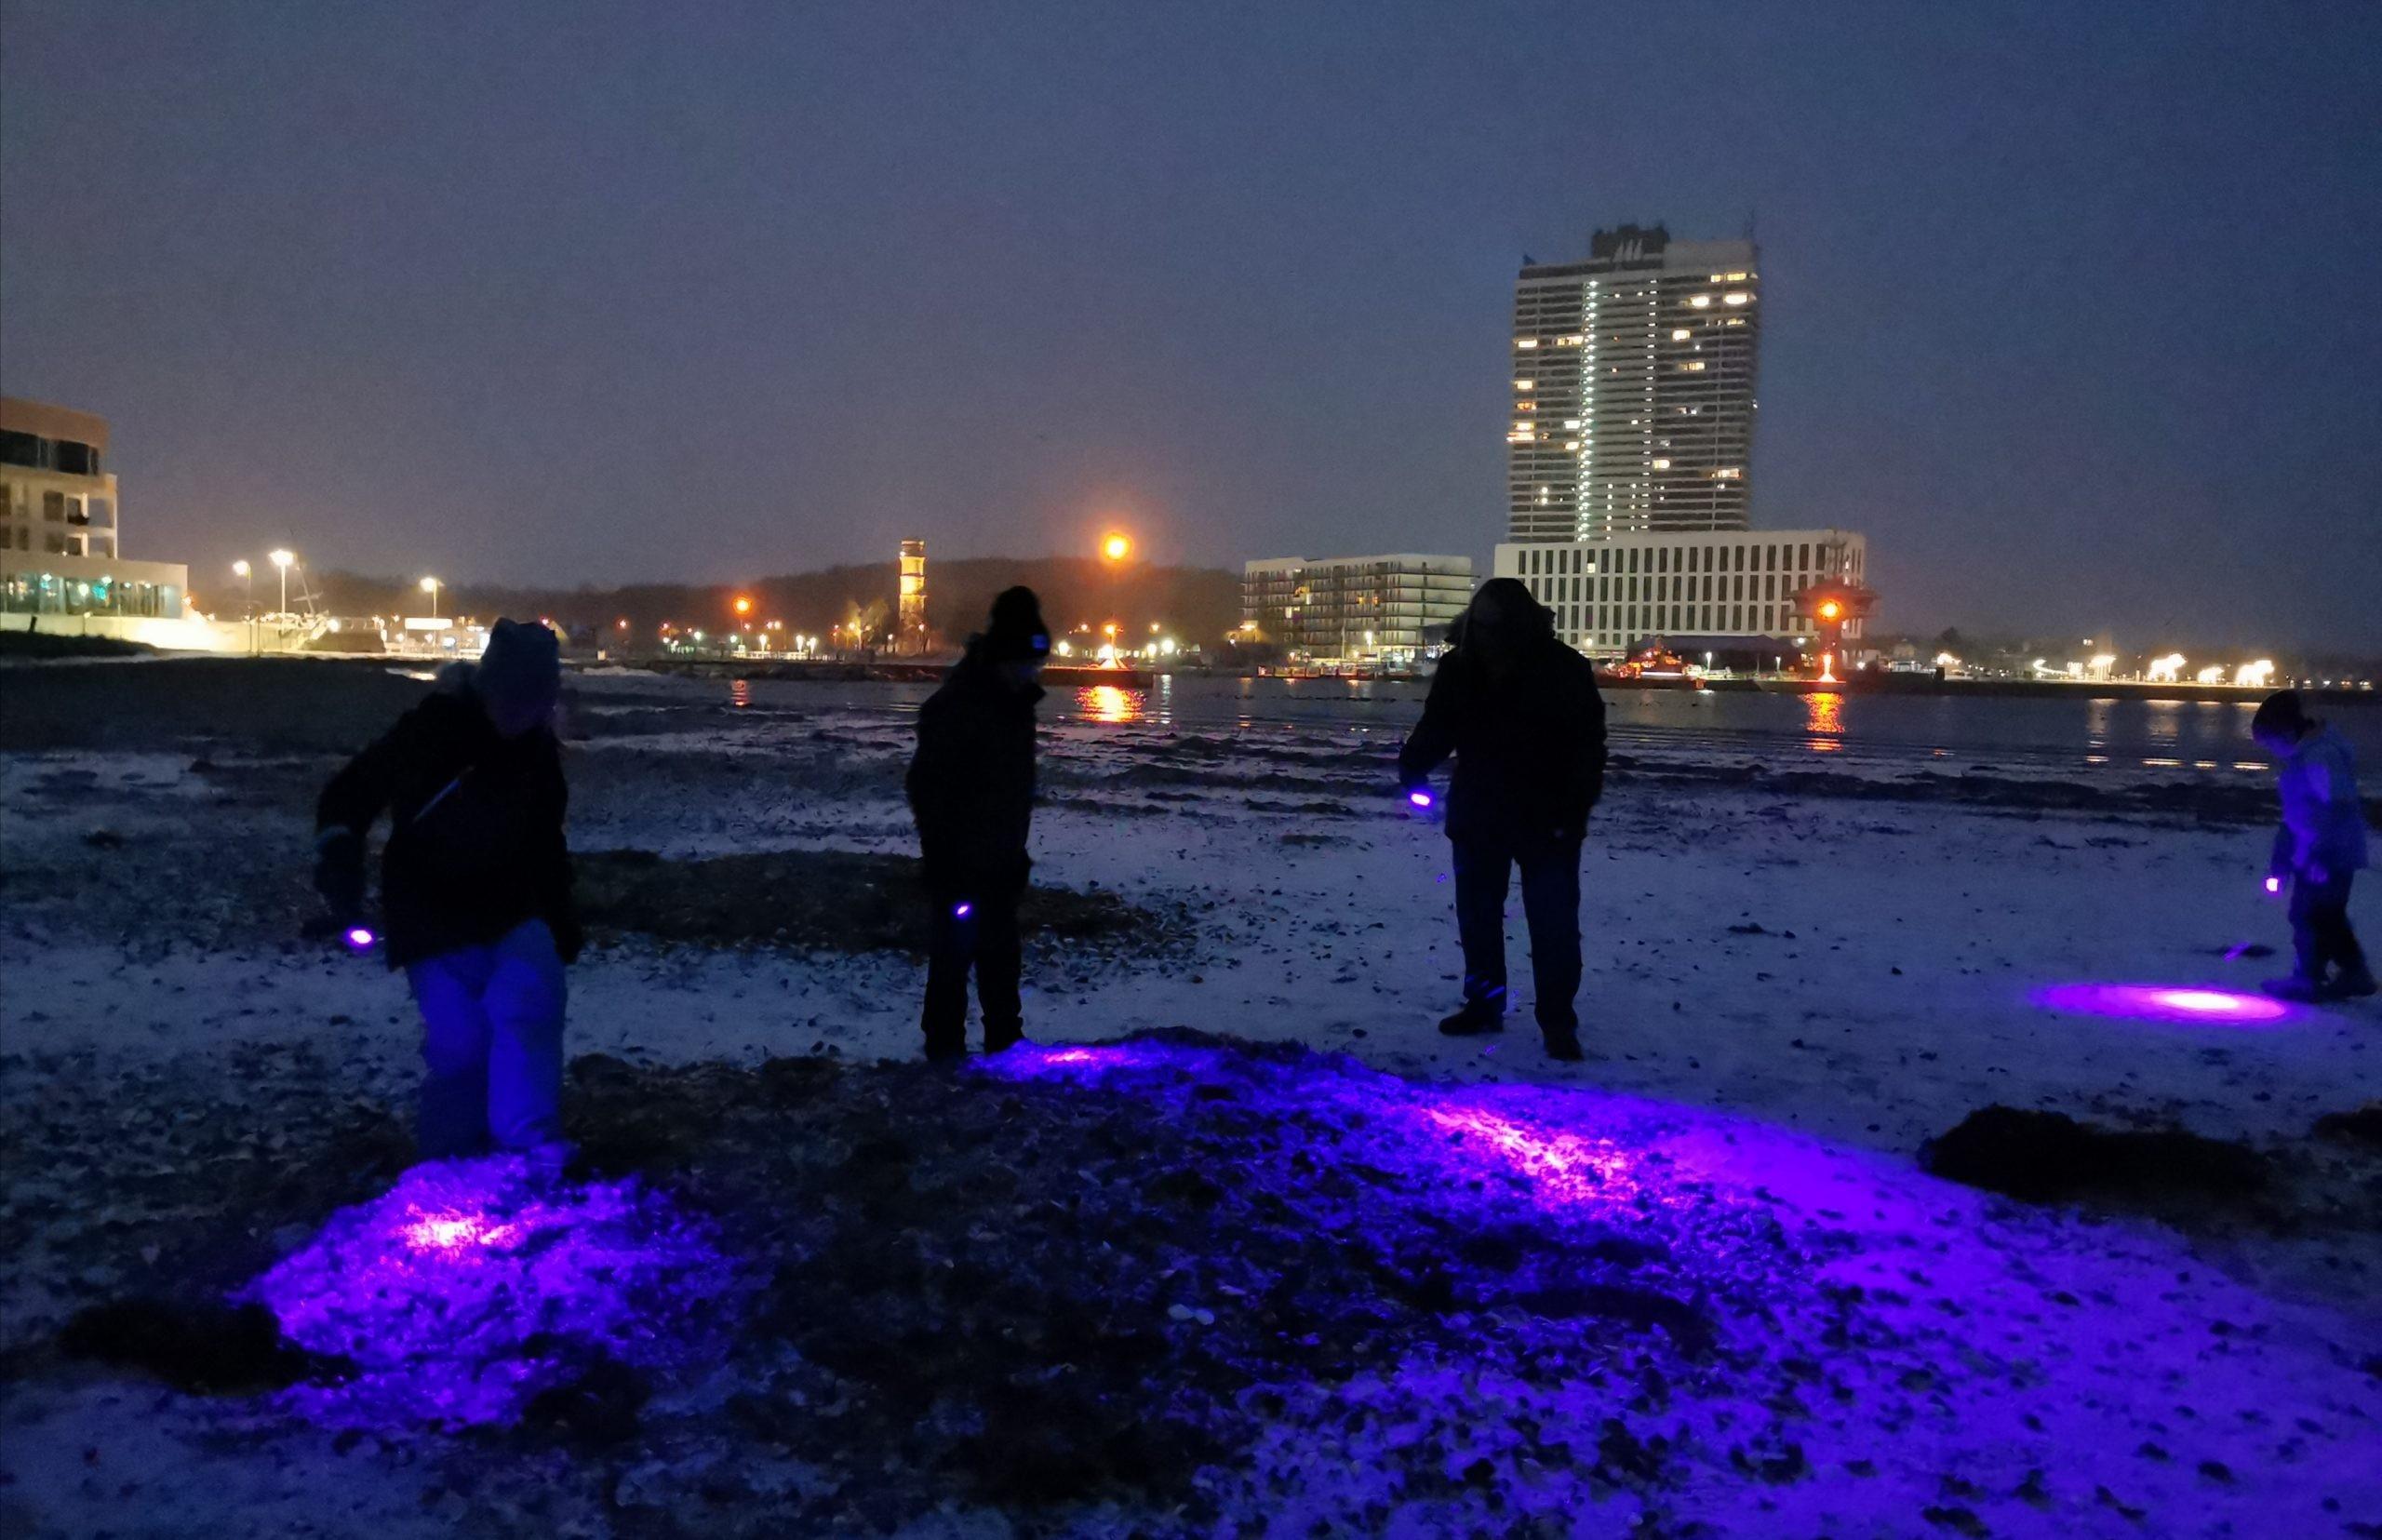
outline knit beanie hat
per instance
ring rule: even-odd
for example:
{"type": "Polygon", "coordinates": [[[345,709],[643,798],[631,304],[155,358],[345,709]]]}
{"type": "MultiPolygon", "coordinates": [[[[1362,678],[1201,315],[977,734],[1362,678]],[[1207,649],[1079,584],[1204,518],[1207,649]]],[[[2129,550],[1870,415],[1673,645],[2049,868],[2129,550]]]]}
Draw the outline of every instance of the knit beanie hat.
{"type": "Polygon", "coordinates": [[[472,682],[492,723],[503,737],[515,737],[551,717],[560,696],[559,641],[553,631],[542,624],[500,619],[491,630],[472,682]]]}
{"type": "Polygon", "coordinates": [[[992,604],[989,627],[984,635],[984,652],[992,662],[1041,662],[1050,650],[1050,637],[1042,620],[1037,596],[1030,588],[1016,585],[1000,593],[992,604]]]}

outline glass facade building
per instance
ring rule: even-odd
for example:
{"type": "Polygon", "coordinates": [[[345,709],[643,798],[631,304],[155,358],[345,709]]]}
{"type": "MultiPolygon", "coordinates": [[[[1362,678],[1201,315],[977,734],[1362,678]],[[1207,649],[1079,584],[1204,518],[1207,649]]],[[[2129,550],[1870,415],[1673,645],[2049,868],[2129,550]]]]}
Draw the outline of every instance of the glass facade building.
{"type": "Polygon", "coordinates": [[[1674,242],[1664,228],[1624,227],[1594,234],[1586,261],[1524,265],[1518,277],[1512,331],[1512,408],[1507,421],[1509,541],[1561,542],[1632,534],[1740,530],[1748,528],[1760,299],[1758,250],[1750,241],[1674,242]]]}
{"type": "Polygon", "coordinates": [[[1244,569],[1241,612],[1244,632],[1255,639],[1280,645],[1293,661],[1321,663],[1412,663],[1444,638],[1444,630],[1468,604],[1474,586],[1473,561],[1464,556],[1399,554],[1340,558],[1288,557],[1249,562],[1244,569]]]}
{"type": "Polygon", "coordinates": [[[43,403],[9,398],[0,401],[0,613],[137,619],[181,619],[185,609],[187,572],[181,564],[127,560],[123,556],[116,477],[105,469],[109,431],[104,418],[43,403]]]}

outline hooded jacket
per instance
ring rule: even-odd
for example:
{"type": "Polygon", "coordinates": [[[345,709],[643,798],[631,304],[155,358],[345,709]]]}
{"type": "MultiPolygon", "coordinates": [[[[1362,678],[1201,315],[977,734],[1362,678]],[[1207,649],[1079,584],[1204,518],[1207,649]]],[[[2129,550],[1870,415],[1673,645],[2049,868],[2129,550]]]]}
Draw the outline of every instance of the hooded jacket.
{"type": "Polygon", "coordinates": [[[918,832],[927,883],[938,897],[958,898],[1023,889],[1028,875],[1026,847],[1036,786],[1035,704],[1044,694],[1038,687],[1018,691],[1001,677],[985,637],[979,636],[918,712],[917,748],[904,783],[918,832]]]}
{"type": "Polygon", "coordinates": [[[1607,757],[1603,706],[1590,663],[1555,636],[1551,616],[1517,579],[1505,578],[1485,583],[1458,623],[1454,645],[1437,666],[1421,719],[1401,748],[1398,771],[1405,785],[1417,786],[1452,753],[1456,761],[1447,799],[1447,832],[1452,839],[1518,842],[1583,836],[1590,810],[1600,797],[1607,757]]]}
{"type": "Polygon", "coordinates": [[[386,958],[393,969],[468,946],[490,944],[528,919],[546,920],[567,962],[577,954],[580,939],[565,828],[568,797],[555,734],[542,723],[508,739],[496,730],[475,687],[472,664],[442,675],[441,686],[335,775],[317,800],[317,833],[352,835],[359,844],[384,809],[392,826],[382,859],[381,919],[386,958]]]}
{"type": "Polygon", "coordinates": [[[2327,725],[2303,740],[2278,764],[2278,790],[2282,806],[2282,824],[2275,844],[2272,872],[2278,876],[2320,865],[2335,875],[2365,868],[2369,859],[2365,815],[2359,792],[2353,757],[2348,742],[2327,725]]]}

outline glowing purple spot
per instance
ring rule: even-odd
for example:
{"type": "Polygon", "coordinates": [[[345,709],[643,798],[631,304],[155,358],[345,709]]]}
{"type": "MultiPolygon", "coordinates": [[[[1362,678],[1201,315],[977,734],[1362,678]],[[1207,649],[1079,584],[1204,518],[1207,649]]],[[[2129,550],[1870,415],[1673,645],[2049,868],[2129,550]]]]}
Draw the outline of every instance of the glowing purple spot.
{"type": "Polygon", "coordinates": [[[1433,804],[1434,798],[1432,793],[1427,790],[1418,788],[1409,792],[1408,799],[1415,808],[1428,808],[1433,804]]]}
{"type": "Polygon", "coordinates": [[[2061,1012],[2137,1020],[2210,1024],[2254,1024],[2282,1021],[2294,1015],[2290,1005],[2264,996],[2204,987],[2091,984],[2071,984],[2047,987],[2034,995],[2034,1003],[2041,1008],[2061,1012]]]}
{"type": "Polygon", "coordinates": [[[283,1394],[297,1412],[339,1426],[404,1426],[418,1423],[481,1424],[510,1420],[541,1391],[566,1377],[595,1350],[643,1370],[665,1373],[713,1356],[734,1306],[738,1280],[708,1224],[677,1212],[664,1196],[630,1180],[585,1183],[565,1180],[531,1158],[502,1155],[474,1161],[431,1162],[406,1172],[387,1194],[334,1214],[314,1239],[261,1276],[245,1292],[267,1305],[293,1342],[354,1361],[354,1375],[339,1383],[298,1385],[283,1394]]]}
{"type": "Polygon", "coordinates": [[[378,938],[375,932],[368,927],[358,925],[348,928],[344,933],[345,942],[350,948],[356,951],[367,951],[376,944],[378,938]]]}
{"type": "Polygon", "coordinates": [[[972,913],[972,903],[962,902],[954,906],[953,913],[955,918],[964,919],[969,917],[972,913]]]}
{"type": "Polygon", "coordinates": [[[2264,880],[2265,891],[2270,894],[2280,893],[2282,887],[2282,881],[2280,877],[2270,876],[2264,880]]]}

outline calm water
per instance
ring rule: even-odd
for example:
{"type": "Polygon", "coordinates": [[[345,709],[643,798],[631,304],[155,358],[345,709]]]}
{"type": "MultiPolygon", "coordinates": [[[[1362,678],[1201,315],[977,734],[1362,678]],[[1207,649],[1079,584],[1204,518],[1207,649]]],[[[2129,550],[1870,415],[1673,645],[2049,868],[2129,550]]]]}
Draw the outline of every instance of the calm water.
{"type": "MultiPolygon", "coordinates": [[[[1929,764],[1949,771],[1986,768],[2072,773],[2257,775],[2269,768],[2248,738],[2252,702],[2208,703],[2103,699],[1922,695],[1852,696],[1614,690],[1606,695],[1609,730],[1622,752],[1667,750],[1779,764],[1793,762],[1929,764]]],[[[1107,686],[1054,688],[1041,708],[1044,720],[1199,732],[1332,727],[1384,736],[1402,734],[1419,716],[1425,687],[1416,683],[1169,676],[1144,690],[1107,686]]],[[[670,680],[667,684],[701,697],[775,711],[912,711],[933,688],[926,685],[670,680]]],[[[2382,701],[2327,707],[2370,773],[2382,774],[2382,701]]]]}

